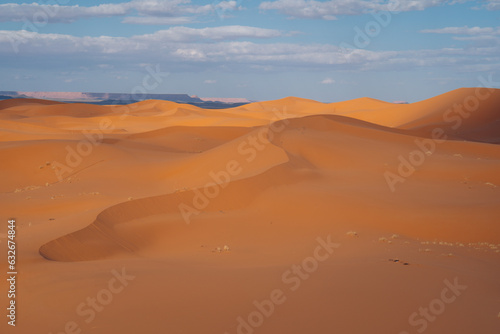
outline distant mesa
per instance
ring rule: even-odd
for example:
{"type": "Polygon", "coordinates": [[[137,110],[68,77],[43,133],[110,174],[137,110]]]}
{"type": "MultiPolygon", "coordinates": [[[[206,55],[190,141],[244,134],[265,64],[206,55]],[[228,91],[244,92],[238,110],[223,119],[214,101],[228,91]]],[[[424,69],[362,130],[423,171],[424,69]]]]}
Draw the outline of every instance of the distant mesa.
{"type": "Polygon", "coordinates": [[[409,104],[409,102],[405,101],[393,101],[394,104],[409,104]]]}
{"type": "Polygon", "coordinates": [[[213,102],[232,103],[250,103],[253,102],[245,98],[226,98],[208,97],[202,97],[201,100],[207,102],[213,102]]]}
{"type": "Polygon", "coordinates": [[[0,100],[15,98],[29,98],[44,99],[65,102],[76,102],[97,104],[101,105],[122,104],[129,104],[145,100],[161,100],[196,105],[205,108],[225,108],[237,106],[252,102],[244,98],[200,98],[196,95],[180,94],[135,94],[113,93],[72,92],[31,92],[9,91],[0,91],[0,100]]]}
{"type": "Polygon", "coordinates": [[[192,97],[186,94],[135,94],[113,93],[102,93],[80,92],[30,92],[8,91],[0,91],[0,95],[7,96],[13,98],[25,98],[25,97],[41,99],[47,99],[72,102],[91,102],[114,101],[122,101],[127,103],[140,101],[143,100],[154,99],[171,101],[181,103],[203,102],[201,99],[192,97]]]}

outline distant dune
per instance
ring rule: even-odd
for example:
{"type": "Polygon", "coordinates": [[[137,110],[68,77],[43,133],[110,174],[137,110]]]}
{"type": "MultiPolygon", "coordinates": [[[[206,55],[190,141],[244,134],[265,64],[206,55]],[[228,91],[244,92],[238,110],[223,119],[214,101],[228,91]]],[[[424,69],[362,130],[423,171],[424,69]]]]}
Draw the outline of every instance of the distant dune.
{"type": "MultiPolygon", "coordinates": [[[[329,104],[295,97],[252,103],[228,109],[205,109],[192,105],[152,99],[128,105],[93,105],[29,99],[0,100],[1,201],[3,217],[16,216],[19,225],[22,291],[18,299],[23,314],[18,333],[61,332],[68,321],[74,321],[84,333],[245,333],[249,334],[398,333],[424,333],[498,333],[500,254],[500,89],[463,88],[416,103],[402,104],[364,98],[329,104]],[[125,270],[131,278],[121,292],[103,298],[115,270],[125,270]],[[88,297],[97,297],[103,307],[90,322],[82,307],[88,297]],[[418,312],[422,306],[429,309],[433,319],[418,312]]],[[[209,99],[220,102],[249,102],[209,99]]],[[[82,95],[67,95],[74,100],[82,95]]]]}

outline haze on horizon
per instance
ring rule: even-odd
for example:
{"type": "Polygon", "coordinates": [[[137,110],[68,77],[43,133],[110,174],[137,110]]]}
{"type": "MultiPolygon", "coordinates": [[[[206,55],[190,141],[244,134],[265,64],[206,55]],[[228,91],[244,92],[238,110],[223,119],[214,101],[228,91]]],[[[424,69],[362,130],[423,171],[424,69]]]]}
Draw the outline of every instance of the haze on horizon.
{"type": "Polygon", "coordinates": [[[142,0],[101,2],[56,0],[56,5],[48,5],[46,1],[19,3],[0,1],[0,90],[25,91],[109,92],[130,93],[139,88],[151,93],[183,93],[200,96],[240,97],[252,100],[266,100],[295,96],[326,102],[332,102],[367,96],[387,101],[401,100],[414,102],[458,88],[479,86],[500,87],[500,1],[434,0],[411,1],[407,0],[374,1],[352,0],[325,1],[305,0],[236,1],[142,0]]]}

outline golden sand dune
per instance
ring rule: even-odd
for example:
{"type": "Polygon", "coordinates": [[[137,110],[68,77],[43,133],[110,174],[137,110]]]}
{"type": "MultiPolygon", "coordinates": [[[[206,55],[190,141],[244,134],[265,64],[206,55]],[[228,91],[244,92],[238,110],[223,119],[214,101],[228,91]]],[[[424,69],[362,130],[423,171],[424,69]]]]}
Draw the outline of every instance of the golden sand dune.
{"type": "Polygon", "coordinates": [[[349,116],[361,119],[378,124],[405,129],[418,129],[430,136],[433,129],[440,128],[447,134],[455,138],[498,143],[500,139],[499,135],[500,125],[498,107],[500,100],[500,90],[483,88],[463,88],[423,101],[405,105],[394,105],[378,110],[375,114],[369,110],[350,113],[349,116]]]}
{"type": "Polygon", "coordinates": [[[0,101],[0,135],[2,210],[5,217],[17,216],[24,293],[19,296],[24,321],[18,320],[21,332],[60,332],[69,324],[89,333],[297,333],[415,333],[498,333],[500,238],[500,121],[500,90],[461,89],[420,102],[404,105],[365,98],[329,104],[292,97],[221,110],[210,110],[163,101],[145,101],[126,106],[96,106],[47,102],[42,100],[0,101]],[[124,290],[116,294],[110,283],[121,271],[124,290]],[[96,297],[100,311],[86,304],[87,297],[96,297]],[[422,306],[430,309],[429,318],[418,312],[422,306]]]}

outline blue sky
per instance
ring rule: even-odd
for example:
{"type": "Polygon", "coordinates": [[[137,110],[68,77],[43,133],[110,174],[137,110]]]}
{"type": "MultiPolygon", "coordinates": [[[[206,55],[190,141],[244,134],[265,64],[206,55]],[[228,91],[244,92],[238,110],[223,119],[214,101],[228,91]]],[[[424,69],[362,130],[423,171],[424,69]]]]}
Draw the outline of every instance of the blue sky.
{"type": "Polygon", "coordinates": [[[139,87],[145,88],[144,79],[151,70],[162,72],[156,85],[146,84],[148,93],[184,93],[206,97],[245,97],[255,101],[295,96],[331,102],[366,96],[388,101],[401,100],[413,102],[434,96],[456,88],[481,86],[480,77],[492,77],[494,82],[500,82],[500,0],[471,1],[463,0],[335,0],[327,1],[305,0],[272,0],[266,1],[244,0],[170,0],[94,1],[49,0],[29,2],[0,2],[0,90],[31,91],[71,91],[131,93],[139,87]]]}

